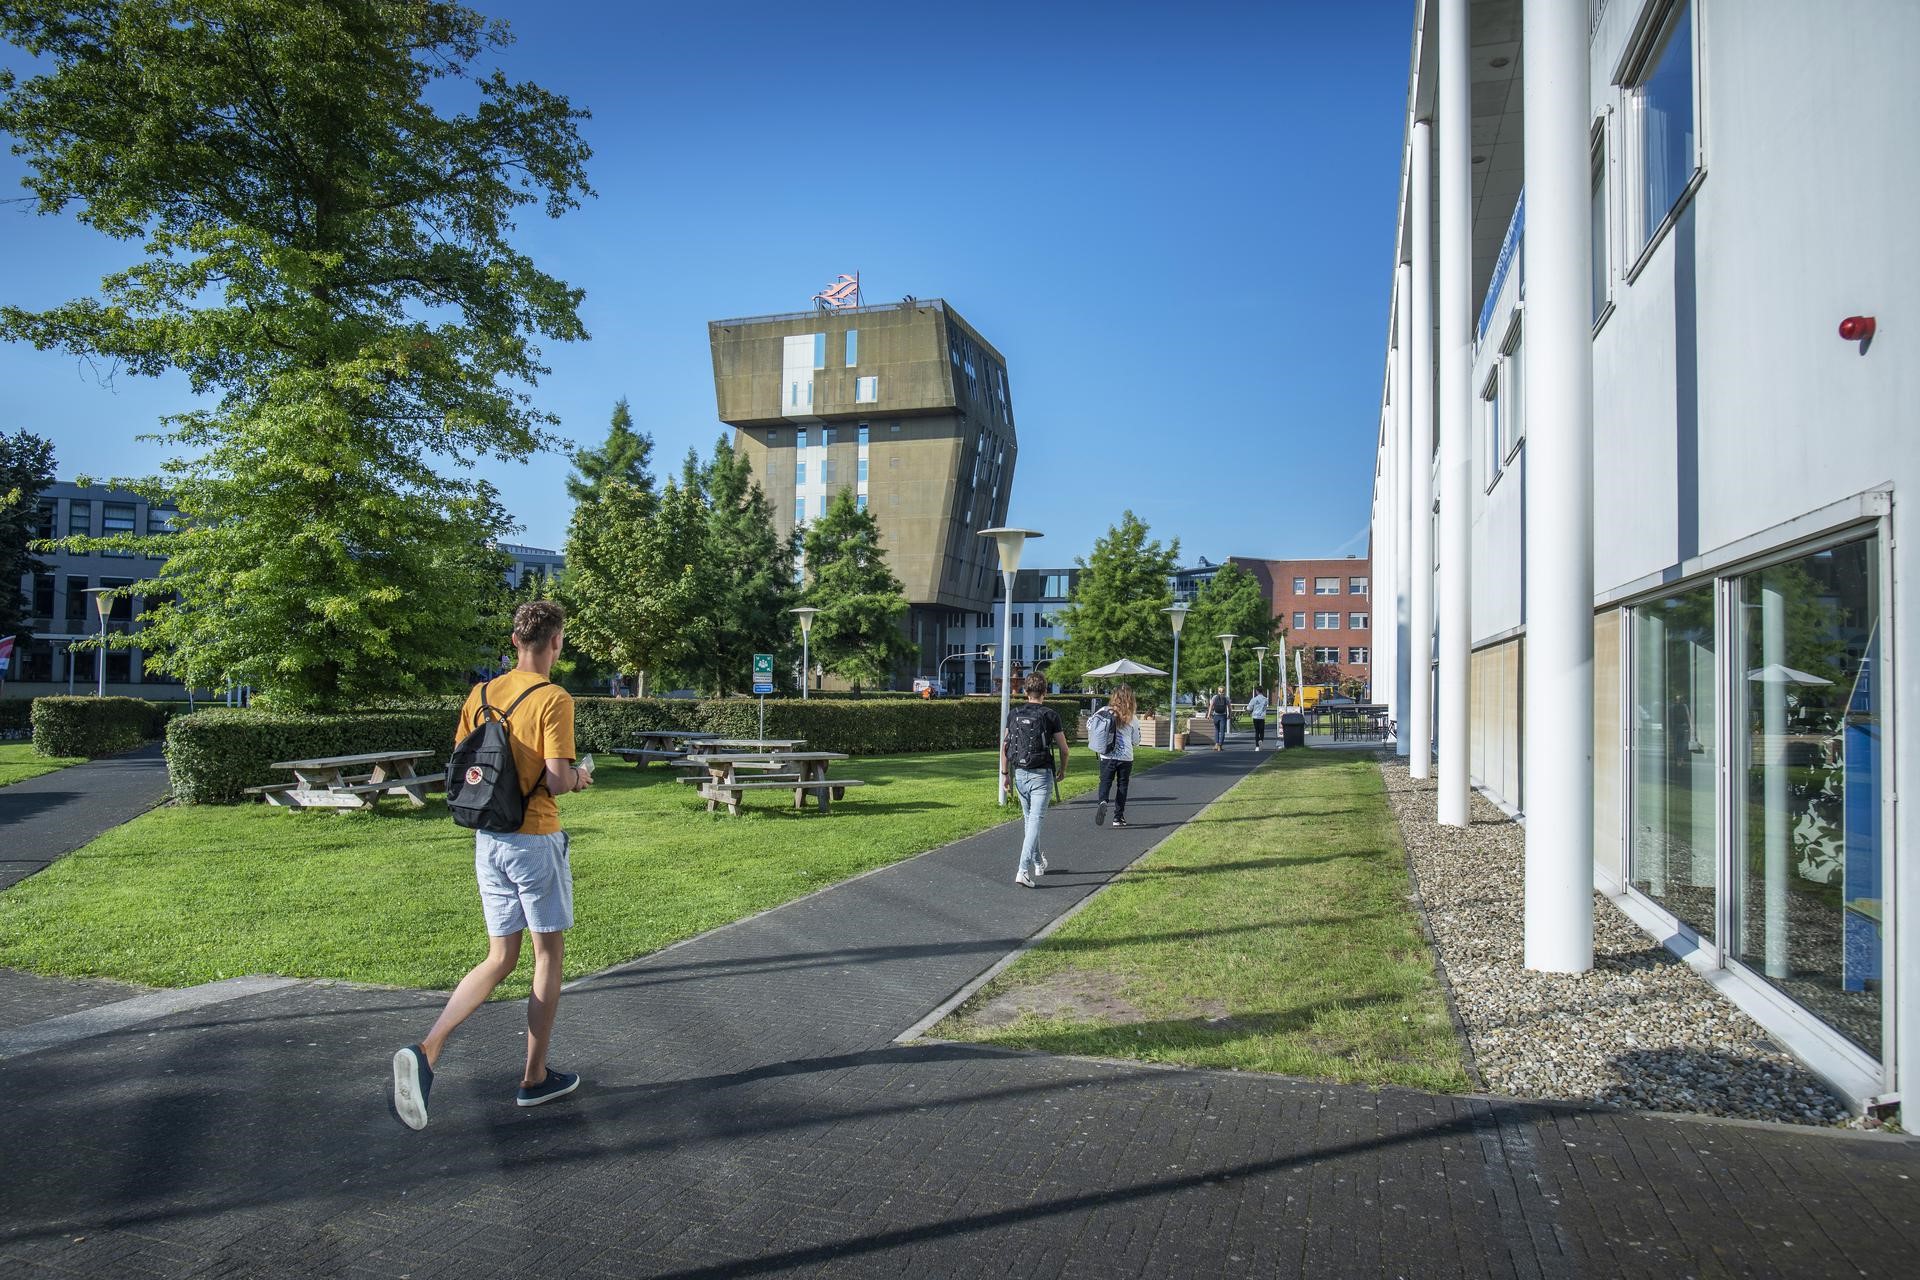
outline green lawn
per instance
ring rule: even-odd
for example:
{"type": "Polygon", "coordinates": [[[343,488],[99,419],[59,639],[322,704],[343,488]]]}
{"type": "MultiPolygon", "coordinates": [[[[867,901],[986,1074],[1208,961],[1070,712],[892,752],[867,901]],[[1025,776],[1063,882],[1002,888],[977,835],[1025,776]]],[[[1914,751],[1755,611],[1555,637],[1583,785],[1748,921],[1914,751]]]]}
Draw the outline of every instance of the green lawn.
{"type": "Polygon", "coordinates": [[[48,773],[83,762],[81,757],[53,757],[36,755],[30,742],[0,742],[0,787],[48,773]]]}
{"type": "MultiPolygon", "coordinates": [[[[410,812],[389,799],[378,813],[295,812],[261,806],[164,808],[124,825],[0,895],[0,965],[58,975],[110,977],[153,986],[181,986],[248,973],[327,977],[424,988],[449,988],[484,952],[483,926],[473,874],[473,835],[452,825],[441,802],[410,812]]],[[[566,973],[580,976],[1006,820],[1011,811],[996,806],[992,752],[875,757],[850,762],[844,772],[869,781],[826,815],[793,812],[789,793],[754,795],[742,817],[714,814],[667,769],[604,761],[593,790],[559,802],[573,845],[577,923],[568,940],[566,973]]],[[[1063,797],[1095,786],[1098,772],[1079,767],[1062,784],[1063,797]]],[[[525,995],[529,961],[503,995],[525,995]]],[[[1167,751],[1142,751],[1143,768],[1168,758],[1167,751]]]]}
{"type": "Polygon", "coordinates": [[[1452,1026],[1413,910],[1400,842],[1373,759],[1293,750],[1276,755],[936,1028],[935,1035],[1029,1049],[1447,1090],[1468,1086],[1452,1026]]]}

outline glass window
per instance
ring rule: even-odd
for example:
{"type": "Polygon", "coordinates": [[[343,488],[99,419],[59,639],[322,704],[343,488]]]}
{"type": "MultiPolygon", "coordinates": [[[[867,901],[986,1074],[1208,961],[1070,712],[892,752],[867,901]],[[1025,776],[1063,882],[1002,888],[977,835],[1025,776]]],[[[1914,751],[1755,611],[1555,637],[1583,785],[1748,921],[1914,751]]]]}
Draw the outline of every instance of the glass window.
{"type": "Polygon", "coordinates": [[[820,481],[822,485],[831,487],[837,481],[837,464],[835,460],[829,458],[822,461],[820,465],[820,481]]]}
{"type": "Polygon", "coordinates": [[[1316,629],[1338,629],[1340,625],[1340,614],[1336,611],[1321,611],[1314,614],[1314,625],[1316,629]]]}
{"type": "Polygon", "coordinates": [[[1523,388],[1524,369],[1523,346],[1523,323],[1516,319],[1505,347],[1502,362],[1502,421],[1503,433],[1500,439],[1500,448],[1503,465],[1525,434],[1523,388]]]}
{"type": "Polygon", "coordinates": [[[824,426],[821,431],[821,443],[823,447],[835,444],[837,440],[837,428],[830,426],[824,426]]]}
{"type": "Polygon", "coordinates": [[[1593,321],[1597,321],[1606,304],[1610,274],[1609,267],[1605,130],[1597,130],[1591,155],[1590,233],[1591,241],[1591,308],[1593,321]]]}
{"type": "Polygon", "coordinates": [[[68,535],[91,535],[93,531],[92,522],[92,502],[81,500],[68,500],[68,535]]]}
{"type": "Polygon", "coordinates": [[[1017,628],[1023,627],[1025,623],[1025,615],[1023,611],[1015,612],[1011,615],[1011,626],[1017,628]]]}
{"type": "Polygon", "coordinates": [[[856,509],[863,512],[867,510],[868,506],[868,495],[859,493],[856,497],[856,509]]]}
{"type": "Polygon", "coordinates": [[[51,621],[55,611],[55,578],[50,574],[38,574],[33,577],[32,592],[32,613],[35,618],[51,621]]]}
{"type": "Polygon", "coordinates": [[[857,367],[858,359],[858,330],[851,329],[846,332],[846,348],[845,365],[849,368],[857,367]]]}
{"type": "Polygon", "coordinates": [[[863,448],[869,445],[870,441],[869,425],[865,423],[860,423],[857,428],[857,444],[863,448]]]}
{"type": "Polygon", "coordinates": [[[37,539],[51,539],[57,536],[57,503],[50,499],[43,499],[38,504],[37,517],[32,536],[37,539]]]}
{"type": "Polygon", "coordinates": [[[1307,626],[1307,615],[1305,611],[1297,611],[1292,614],[1292,628],[1296,630],[1304,630],[1307,626]]]}
{"type": "Polygon", "coordinates": [[[1369,589],[1369,581],[1367,577],[1361,576],[1349,578],[1349,594],[1360,596],[1367,596],[1369,589]]]}
{"type": "Polygon", "coordinates": [[[1315,595],[1335,595],[1340,594],[1340,579],[1336,577],[1316,577],[1315,582],[1315,595]]]}
{"type": "Polygon", "coordinates": [[[795,468],[795,482],[797,487],[805,486],[807,482],[807,465],[805,461],[797,461],[795,468]]]}
{"type": "Polygon", "coordinates": [[[794,517],[794,521],[796,525],[803,523],[805,519],[805,497],[797,497],[795,500],[794,517]]]}
{"type": "MultiPolygon", "coordinates": [[[[135,505],[129,502],[107,502],[102,504],[102,536],[135,533],[135,505]]],[[[133,552],[126,550],[109,550],[102,553],[111,556],[124,557],[131,556],[133,552]]]]}
{"type": "Polygon", "coordinates": [[[1885,973],[1883,857],[1884,746],[1878,548],[1867,538],[1742,576],[1736,583],[1738,606],[1733,716],[1736,794],[1730,954],[1877,1058],[1882,1052],[1882,985],[1885,973]]]}
{"type": "Polygon", "coordinates": [[[176,532],[179,515],[178,510],[168,507],[149,507],[147,515],[147,532],[151,535],[161,535],[176,532]]]}
{"type": "Polygon", "coordinates": [[[1632,884],[1707,940],[1715,934],[1716,803],[1716,699],[1714,590],[1711,584],[1637,605],[1632,611],[1632,836],[1629,861],[1632,884]]]}
{"type": "Polygon", "coordinates": [[[827,496],[823,494],[816,497],[816,517],[825,517],[828,500],[827,496]]]}
{"type": "Polygon", "coordinates": [[[1339,663],[1341,649],[1337,646],[1323,646],[1314,648],[1314,662],[1319,663],[1339,663]]]}
{"type": "Polygon", "coordinates": [[[867,481],[869,477],[869,460],[863,457],[859,459],[857,463],[858,471],[857,480],[863,483],[867,481]]]}
{"type": "Polygon", "coordinates": [[[799,403],[799,385],[797,381],[790,384],[790,407],[797,407],[799,403]]]}
{"type": "Polygon", "coordinates": [[[1500,445],[1500,370],[1498,361],[1483,387],[1481,398],[1482,455],[1483,459],[1483,486],[1489,487],[1501,476],[1503,455],[1500,445]]]}
{"type": "Polygon", "coordinates": [[[1639,126],[1640,212],[1640,243],[1646,244],[1678,202],[1696,168],[1693,78],[1693,42],[1690,4],[1677,5],[1634,86],[1639,126]]]}
{"type": "Polygon", "coordinates": [[[826,362],[826,336],[823,332],[813,334],[814,346],[813,366],[816,370],[824,369],[826,362]]]}
{"type": "Polygon", "coordinates": [[[1348,648],[1348,661],[1352,664],[1364,665],[1369,663],[1369,652],[1366,646],[1354,646],[1348,648]]]}
{"type": "Polygon", "coordinates": [[[796,449],[805,449],[809,447],[809,434],[807,429],[801,428],[796,431],[796,449]]]}
{"type": "MultiPolygon", "coordinates": [[[[134,619],[133,596],[126,594],[122,594],[111,597],[108,618],[110,623],[128,625],[134,619]]],[[[121,591],[133,585],[133,580],[124,578],[103,578],[100,582],[101,587],[121,591]]]]}
{"type": "Polygon", "coordinates": [[[877,403],[878,396],[877,389],[877,376],[856,378],[856,403],[877,403]]]}
{"type": "Polygon", "coordinates": [[[1369,617],[1367,613],[1361,612],[1354,612],[1349,614],[1349,629],[1367,629],[1369,625],[1369,617]]]}
{"type": "Polygon", "coordinates": [[[66,580],[65,619],[69,625],[69,630],[84,630],[89,619],[90,601],[85,593],[91,585],[89,578],[82,576],[69,576],[66,580]],[[81,624],[76,629],[75,623],[81,624]]]}
{"type": "Polygon", "coordinates": [[[1302,577],[1294,577],[1292,581],[1292,589],[1294,594],[1305,594],[1307,589],[1306,578],[1302,577]]]}

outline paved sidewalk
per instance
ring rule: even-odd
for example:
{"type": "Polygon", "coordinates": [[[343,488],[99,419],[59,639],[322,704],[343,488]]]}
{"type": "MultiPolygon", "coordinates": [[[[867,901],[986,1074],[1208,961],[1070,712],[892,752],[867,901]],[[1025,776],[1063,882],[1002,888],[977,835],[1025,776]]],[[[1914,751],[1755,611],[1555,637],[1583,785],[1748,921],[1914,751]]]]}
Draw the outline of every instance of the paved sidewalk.
{"type": "Polygon", "coordinates": [[[1343,1087],[1246,1074],[1173,1071],[935,1043],[893,1046],[891,1038],[1238,778],[1252,754],[1200,752],[1139,777],[1128,832],[1092,828],[1085,800],[1057,812],[1045,842],[1055,870],[1036,892],[1011,886],[1018,828],[1001,827],[668,950],[572,988],[563,1007],[555,1061],[587,1076],[578,1097],[533,1111],[513,1107],[522,1006],[490,1005],[455,1040],[435,1086],[431,1127],[411,1133],[387,1109],[386,1060],[433,1017],[438,995],[304,982],[0,1062],[0,1126],[17,1158],[0,1171],[0,1272],[29,1275],[564,1276],[1014,1276],[1903,1274],[1920,1239],[1920,1145],[1905,1141],[1343,1087]]]}
{"type": "Polygon", "coordinates": [[[132,752],[75,765],[0,788],[0,891],[8,888],[116,826],[128,821],[167,800],[169,786],[161,743],[151,743],[132,752]]]}

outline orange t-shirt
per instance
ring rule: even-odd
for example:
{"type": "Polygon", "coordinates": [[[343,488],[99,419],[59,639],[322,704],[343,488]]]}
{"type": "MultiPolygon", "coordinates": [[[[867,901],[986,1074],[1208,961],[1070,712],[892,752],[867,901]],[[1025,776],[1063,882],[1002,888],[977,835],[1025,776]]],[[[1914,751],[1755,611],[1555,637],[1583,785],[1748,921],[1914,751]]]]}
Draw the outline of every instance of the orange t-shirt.
{"type": "MultiPolygon", "coordinates": [[[[544,777],[546,759],[575,759],[573,698],[555,683],[529,694],[513,712],[507,726],[514,759],[523,792],[544,777]]],[[[539,785],[528,799],[520,834],[552,834],[562,830],[556,801],[544,785],[539,785]]],[[[545,679],[532,672],[512,670],[484,685],[489,706],[502,713],[522,694],[545,679]]],[[[481,719],[481,686],[474,686],[462,708],[455,742],[476,729],[481,719]]]]}

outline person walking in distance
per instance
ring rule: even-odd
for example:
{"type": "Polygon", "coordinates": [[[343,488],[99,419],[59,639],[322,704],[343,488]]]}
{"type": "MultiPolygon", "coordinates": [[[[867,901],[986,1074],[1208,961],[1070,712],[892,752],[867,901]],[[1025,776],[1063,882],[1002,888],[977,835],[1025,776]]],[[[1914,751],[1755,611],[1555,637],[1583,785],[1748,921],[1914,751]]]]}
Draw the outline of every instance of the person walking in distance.
{"type": "Polygon", "coordinates": [[[1108,706],[1098,713],[1110,716],[1110,726],[1103,731],[1104,749],[1096,749],[1100,762],[1100,777],[1095,818],[1096,825],[1106,824],[1110,789],[1114,800],[1112,827],[1126,828],[1125,811],[1135,750],[1141,735],[1136,719],[1136,696],[1129,686],[1122,685],[1115,690],[1108,706]]]}
{"type": "Polygon", "coordinates": [[[1003,744],[1002,767],[1012,779],[1024,816],[1024,837],[1015,884],[1034,889],[1036,877],[1044,875],[1047,863],[1039,850],[1040,831],[1056,781],[1066,775],[1069,748],[1059,714],[1043,702],[1048,686],[1044,674],[1035,670],[1024,679],[1026,702],[1010,711],[1003,744]],[[1057,772],[1054,764],[1056,749],[1058,754],[1057,772]]]}
{"type": "Polygon", "coordinates": [[[1266,727],[1266,719],[1270,704],[1264,690],[1256,688],[1252,698],[1248,700],[1247,709],[1252,721],[1254,737],[1254,747],[1257,752],[1262,748],[1266,727]]]}
{"type": "Polygon", "coordinates": [[[526,1055],[516,1103],[534,1107],[571,1093],[579,1086],[579,1075],[553,1070],[546,1061],[560,996],[565,932],[575,922],[568,839],[561,826],[555,797],[590,787],[592,771],[575,766],[573,698],[547,677],[563,646],[564,611],[550,600],[522,604],[514,614],[512,637],[519,658],[513,670],[473,688],[460,713],[456,759],[463,757],[486,721],[501,723],[510,749],[511,774],[501,759],[498,777],[512,792],[491,785],[487,766],[475,762],[449,781],[449,805],[461,825],[475,825],[475,864],[489,954],[460,981],[424,1040],[394,1054],[394,1107],[404,1123],[417,1130],[427,1125],[429,1093],[447,1038],[518,968],[523,932],[533,935],[534,967],[527,1013],[526,1055]],[[524,814],[516,829],[489,829],[462,818],[474,795],[492,795],[492,806],[515,812],[514,797],[523,795],[524,814]]]}
{"type": "Polygon", "coordinates": [[[1215,751],[1223,750],[1230,724],[1230,705],[1223,686],[1216,690],[1209,703],[1209,712],[1212,718],[1215,731],[1215,751]]]}

